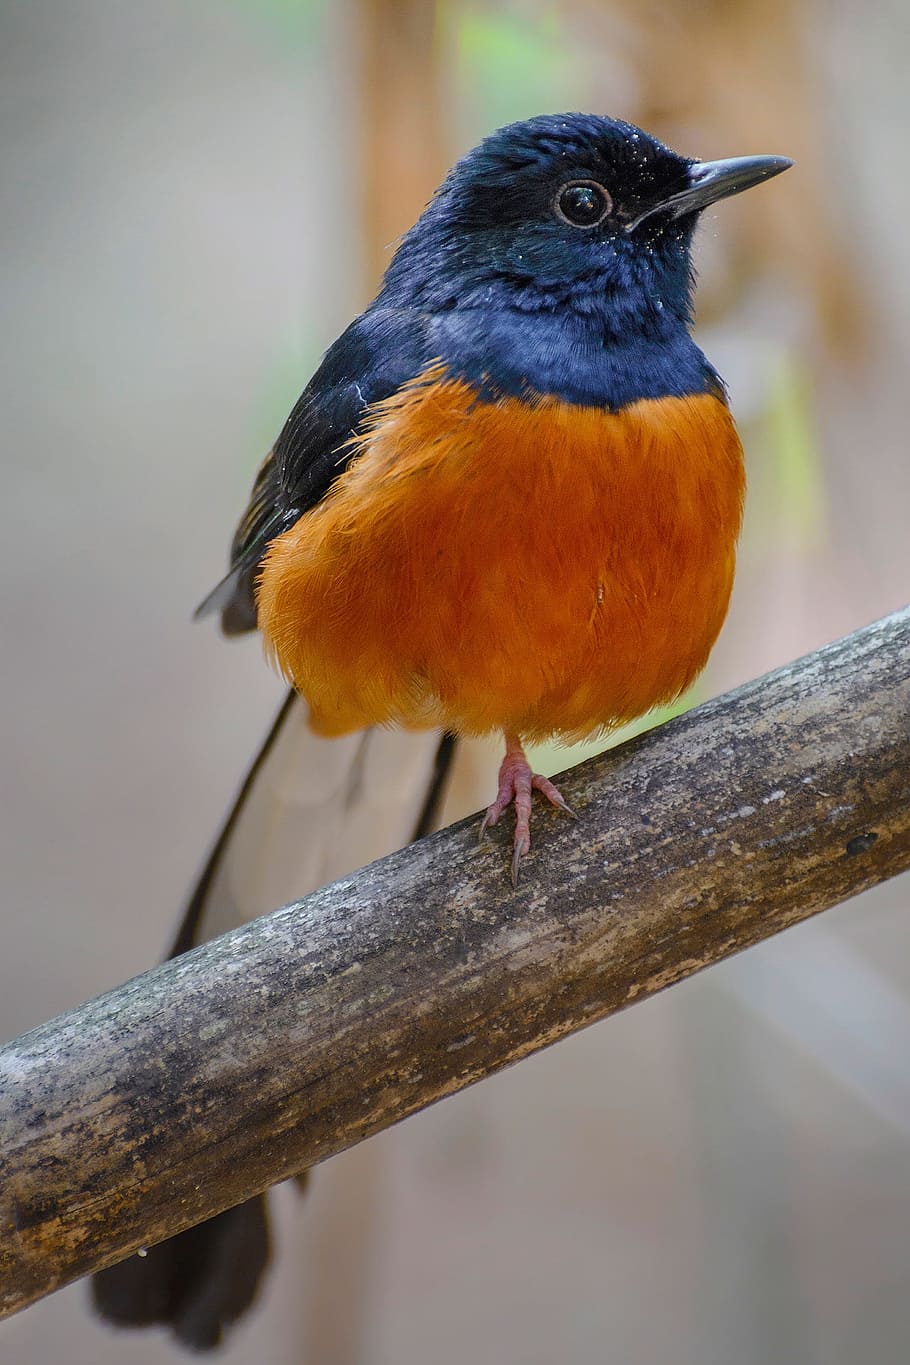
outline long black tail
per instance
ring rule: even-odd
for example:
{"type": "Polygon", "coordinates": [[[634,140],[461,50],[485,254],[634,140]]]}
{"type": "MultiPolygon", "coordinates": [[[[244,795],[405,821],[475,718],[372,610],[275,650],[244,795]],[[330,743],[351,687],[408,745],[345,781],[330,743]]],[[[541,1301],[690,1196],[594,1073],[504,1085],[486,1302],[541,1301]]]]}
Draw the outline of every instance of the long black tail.
{"type": "MultiPolygon", "coordinates": [[[[287,697],[248,772],[193,891],[169,955],[176,956],[235,924],[298,897],[319,883],[348,870],[322,851],[314,865],[311,845],[325,837],[316,820],[305,818],[319,804],[319,816],[360,825],[360,841],[340,844],[352,868],[433,830],[457,745],[454,737],[380,736],[373,732],[329,742],[314,739],[306,730],[302,705],[292,693],[287,697]],[[262,880],[267,889],[251,891],[246,868],[231,869],[250,847],[272,849],[262,880]],[[382,830],[375,831],[371,802],[383,798],[383,791],[370,795],[371,780],[387,775],[382,830]],[[404,763],[401,778],[387,771],[399,742],[404,763]],[[304,797],[292,787],[295,778],[308,789],[304,797]],[[400,819],[387,820],[389,800],[400,819]],[[275,860],[284,851],[286,867],[275,868],[275,860]],[[336,769],[326,779],[327,754],[336,769]],[[379,758],[370,756],[377,745],[385,746],[379,758]]],[[[217,1347],[230,1326],[252,1305],[271,1255],[266,1196],[262,1195],[92,1276],[92,1298],[95,1309],[107,1322],[124,1327],[169,1326],[179,1343],[200,1352],[217,1347]]]]}
{"type": "Polygon", "coordinates": [[[144,1257],[133,1257],[92,1276],[92,1298],[96,1311],[111,1324],[128,1327],[169,1326],[180,1343],[199,1352],[218,1347],[227,1329],[251,1307],[270,1258],[270,1240],[266,1197],[261,1195],[148,1250],[144,1257]]]}

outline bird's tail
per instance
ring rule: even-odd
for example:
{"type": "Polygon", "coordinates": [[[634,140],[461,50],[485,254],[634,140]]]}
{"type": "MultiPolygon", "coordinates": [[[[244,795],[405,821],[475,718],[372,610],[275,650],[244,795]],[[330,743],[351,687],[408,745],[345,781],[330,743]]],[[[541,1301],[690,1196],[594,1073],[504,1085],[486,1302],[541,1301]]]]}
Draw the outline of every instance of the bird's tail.
{"type": "MultiPolygon", "coordinates": [[[[291,692],[283,704],[242,785],[191,896],[169,956],[174,956],[272,909],[280,907],[433,829],[456,749],[452,736],[371,730],[333,740],[318,739],[307,729],[305,706],[291,692]]],[[[217,1346],[229,1326],[251,1305],[271,1254],[265,1196],[260,1196],[93,1276],[92,1293],[95,1310],[111,1323],[123,1326],[168,1325],[182,1344],[201,1351],[217,1346]]]]}

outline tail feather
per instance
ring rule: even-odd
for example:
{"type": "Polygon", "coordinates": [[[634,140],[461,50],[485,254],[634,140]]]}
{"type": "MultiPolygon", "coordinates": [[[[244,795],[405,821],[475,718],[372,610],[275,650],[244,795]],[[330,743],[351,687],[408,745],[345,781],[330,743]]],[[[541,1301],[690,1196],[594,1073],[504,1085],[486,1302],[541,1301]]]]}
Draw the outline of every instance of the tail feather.
{"type": "Polygon", "coordinates": [[[452,743],[431,732],[419,734],[373,729],[334,739],[317,738],[308,728],[305,705],[291,693],[284,703],[251,768],[189,904],[177,942],[183,948],[210,939],[343,876],[414,839],[433,784],[438,750],[443,749],[451,762],[452,743]]]}
{"type": "Polygon", "coordinates": [[[169,1325],[179,1343],[198,1352],[213,1349],[220,1344],[226,1331],[251,1306],[270,1257],[270,1240],[265,1196],[257,1197],[148,1250],[143,1257],[131,1258],[92,1276],[92,1301],[97,1312],[111,1324],[128,1327],[169,1325]]]}
{"type": "MultiPolygon", "coordinates": [[[[169,955],[174,956],[348,873],[433,829],[457,746],[452,736],[372,730],[332,740],[319,739],[307,729],[305,705],[292,693],[285,700],[246,777],[196,885],[169,955]]],[[[122,1326],[169,1325],[178,1341],[195,1350],[213,1349],[253,1301],[270,1256],[266,1198],[259,1196],[92,1277],[94,1308],[110,1323],[122,1326]]]]}
{"type": "MultiPolygon", "coordinates": [[[[286,725],[292,709],[298,702],[294,692],[290,689],[242,782],[234,801],[190,896],[175,938],[166,957],[173,958],[218,935],[205,925],[212,909],[213,892],[225,863],[231,855],[230,844],[241,817],[249,808],[263,768],[286,725]]],[[[243,922],[239,916],[232,928],[243,922]]]]}

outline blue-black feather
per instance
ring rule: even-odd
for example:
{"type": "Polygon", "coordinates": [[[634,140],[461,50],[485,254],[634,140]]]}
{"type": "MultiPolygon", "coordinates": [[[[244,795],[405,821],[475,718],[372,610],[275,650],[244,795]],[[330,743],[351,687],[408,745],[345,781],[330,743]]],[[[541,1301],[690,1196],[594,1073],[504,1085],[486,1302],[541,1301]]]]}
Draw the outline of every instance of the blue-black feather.
{"type": "Polygon", "coordinates": [[[592,115],[543,115],[494,132],[453,167],[420,218],[399,243],[376,299],[331,347],[292,411],[257,479],[250,505],[233,541],[230,573],[199,610],[222,608],[225,628],[232,632],[255,627],[254,575],[266,545],[322,498],[352,456],[348,443],[370,405],[391,396],[435,360],[477,389],[479,398],[553,396],[567,402],[618,410],[640,399],[724,391],[722,382],[691,338],[693,280],[690,249],[696,216],[655,215],[629,231],[642,206],[669,196],[685,185],[693,162],[627,122],[592,115]],[[553,206],[561,186],[574,180],[595,181],[609,192],[613,209],[598,227],[583,231],[560,218],[553,206]]]}

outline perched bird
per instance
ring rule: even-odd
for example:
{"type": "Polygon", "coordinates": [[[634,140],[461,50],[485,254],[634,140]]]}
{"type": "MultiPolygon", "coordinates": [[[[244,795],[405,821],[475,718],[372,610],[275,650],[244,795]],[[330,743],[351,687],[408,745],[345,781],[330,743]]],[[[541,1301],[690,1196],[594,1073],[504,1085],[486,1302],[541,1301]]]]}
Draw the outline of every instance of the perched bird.
{"type": "MultiPolygon", "coordinates": [[[[306,762],[307,728],[323,738],[316,783],[340,828],[360,801],[388,849],[429,826],[455,737],[501,732],[506,748],[482,832],[515,805],[512,881],[529,851],[532,792],[569,811],[555,785],[531,771],[522,744],[550,737],[572,740],[618,725],[680,695],[703,668],[728,610],[745,489],[742,454],[721,379],[691,338],[693,277],[689,248],[702,209],[786,170],[788,159],[761,155],[706,163],[679,155],[628,122],[590,115],[540,116],[496,131],[456,164],[394,254],[377,297],[330,348],[257,474],[248,508],[232,544],[230,572],[199,609],[220,612],[226,634],[259,628],[268,654],[305,702],[287,702],[251,772],[192,899],[177,951],[222,927],[241,897],[228,885],[231,845],[257,841],[252,796],[267,769],[287,774],[290,753],[306,762]],[[377,726],[429,731],[403,784],[392,749],[377,766],[377,726]],[[367,744],[373,745],[373,794],[363,795],[367,744]]],[[[261,1204],[255,1201],[96,1278],[96,1303],[115,1322],[170,1321],[183,1341],[211,1346],[252,1297],[268,1251],[261,1204]]]]}

